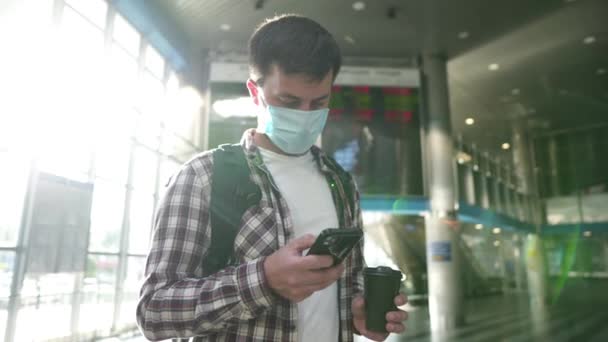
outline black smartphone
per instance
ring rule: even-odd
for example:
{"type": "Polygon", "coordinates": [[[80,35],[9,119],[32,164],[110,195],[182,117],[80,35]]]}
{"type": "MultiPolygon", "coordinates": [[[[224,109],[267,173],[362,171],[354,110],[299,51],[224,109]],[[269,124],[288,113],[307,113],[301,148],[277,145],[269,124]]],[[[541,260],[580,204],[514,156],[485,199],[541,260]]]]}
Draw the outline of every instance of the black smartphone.
{"type": "Polygon", "coordinates": [[[308,255],[329,255],[333,257],[334,261],[334,266],[340,263],[348,256],[351,251],[359,242],[363,236],[362,230],[358,229],[347,229],[329,228],[323,230],[317,238],[307,254],[308,255]]]}

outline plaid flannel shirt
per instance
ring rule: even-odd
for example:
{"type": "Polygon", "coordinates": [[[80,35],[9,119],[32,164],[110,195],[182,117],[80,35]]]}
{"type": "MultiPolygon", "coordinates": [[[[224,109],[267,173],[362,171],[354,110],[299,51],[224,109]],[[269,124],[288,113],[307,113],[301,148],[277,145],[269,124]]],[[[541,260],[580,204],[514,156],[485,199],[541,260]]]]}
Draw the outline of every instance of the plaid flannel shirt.
{"type": "MultiPolygon", "coordinates": [[[[242,217],[241,226],[234,243],[234,254],[240,264],[229,266],[211,276],[203,277],[202,260],[208,251],[211,231],[209,209],[213,163],[212,153],[206,151],[187,162],[170,182],[156,213],[151,248],[146,262],[145,280],[142,286],[137,311],[137,322],[144,335],[151,340],[194,337],[194,341],[297,341],[297,305],[273,293],[264,275],[263,264],[266,257],[294,238],[293,222],[286,202],[276,187],[253,141],[254,130],[249,130],[243,136],[242,143],[251,171],[251,178],[263,191],[259,205],[249,208],[242,217]]],[[[362,271],[364,264],[361,242],[345,262],[346,270],[338,282],[340,341],[353,341],[354,326],[352,320],[351,303],[354,295],[363,291],[362,271]]],[[[355,215],[351,215],[350,206],[336,172],[339,166],[314,146],[312,151],[320,171],[328,176],[335,202],[338,195],[345,207],[341,210],[336,206],[342,227],[362,228],[358,191],[355,191],[355,215]]]]}

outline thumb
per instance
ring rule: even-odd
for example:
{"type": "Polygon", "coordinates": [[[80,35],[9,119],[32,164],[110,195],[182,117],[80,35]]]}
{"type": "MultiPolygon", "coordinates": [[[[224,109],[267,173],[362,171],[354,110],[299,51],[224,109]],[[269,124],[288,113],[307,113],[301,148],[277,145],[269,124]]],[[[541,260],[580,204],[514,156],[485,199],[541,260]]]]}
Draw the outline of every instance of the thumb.
{"type": "Polygon", "coordinates": [[[297,252],[301,252],[305,250],[310,248],[313,245],[316,238],[313,234],[307,234],[303,236],[295,239],[289,242],[287,246],[297,251],[297,252]]]}
{"type": "Polygon", "coordinates": [[[359,296],[355,297],[352,302],[352,309],[353,317],[356,318],[364,318],[365,316],[365,301],[363,297],[359,295],[359,296]]]}

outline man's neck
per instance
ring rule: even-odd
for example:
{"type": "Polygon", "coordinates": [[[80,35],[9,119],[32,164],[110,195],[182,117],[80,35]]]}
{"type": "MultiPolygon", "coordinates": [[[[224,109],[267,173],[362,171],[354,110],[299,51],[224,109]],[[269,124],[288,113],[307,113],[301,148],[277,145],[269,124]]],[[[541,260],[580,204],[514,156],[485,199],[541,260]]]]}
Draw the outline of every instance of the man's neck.
{"type": "Polygon", "coordinates": [[[255,144],[256,145],[261,148],[264,149],[283,155],[289,155],[284,152],[275,145],[265,134],[256,132],[254,135],[253,139],[255,144]]]}

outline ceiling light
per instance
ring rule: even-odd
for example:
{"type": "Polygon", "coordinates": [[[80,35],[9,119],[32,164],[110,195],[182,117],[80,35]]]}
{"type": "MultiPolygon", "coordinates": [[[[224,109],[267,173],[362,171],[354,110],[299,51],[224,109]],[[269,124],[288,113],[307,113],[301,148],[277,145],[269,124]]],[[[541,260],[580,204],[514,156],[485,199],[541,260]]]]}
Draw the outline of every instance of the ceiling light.
{"type": "Polygon", "coordinates": [[[366,4],[362,1],[357,1],[352,4],[353,9],[356,11],[361,11],[365,9],[366,8],[366,4]]]}
{"type": "Polygon", "coordinates": [[[489,65],[488,68],[491,71],[495,71],[499,69],[500,67],[500,65],[496,63],[493,63],[489,65]]]}
{"type": "Polygon", "coordinates": [[[501,233],[501,229],[502,228],[497,227],[493,228],[493,233],[495,234],[499,234],[501,233]]]}
{"type": "Polygon", "coordinates": [[[479,167],[476,163],[473,167],[474,172],[475,171],[479,171],[479,167]]]}
{"type": "Polygon", "coordinates": [[[346,35],[344,38],[346,42],[348,42],[350,44],[355,44],[355,41],[353,37],[349,35],[346,35]]]}
{"type": "Polygon", "coordinates": [[[591,44],[595,43],[596,39],[594,36],[589,36],[585,38],[584,38],[583,42],[585,43],[583,44],[591,44]]]}
{"type": "Polygon", "coordinates": [[[465,152],[459,151],[458,151],[456,155],[459,164],[464,164],[469,162],[472,160],[472,156],[465,152]]]}
{"type": "Polygon", "coordinates": [[[503,143],[501,146],[503,150],[507,150],[510,149],[510,144],[508,143],[503,143]]]}
{"type": "Polygon", "coordinates": [[[481,224],[476,224],[475,227],[475,229],[479,230],[483,229],[483,225],[481,224]]]}
{"type": "Polygon", "coordinates": [[[473,118],[467,118],[465,121],[466,124],[468,125],[472,125],[476,122],[475,121],[473,118]]]}
{"type": "Polygon", "coordinates": [[[511,90],[512,95],[516,95],[515,96],[520,94],[520,90],[519,88],[515,88],[511,90]]]}
{"type": "Polygon", "coordinates": [[[590,231],[585,231],[584,234],[585,237],[590,237],[592,236],[592,232],[590,231]]]}
{"type": "Polygon", "coordinates": [[[496,240],[495,242],[494,240],[494,246],[498,247],[499,245],[500,247],[500,241],[496,240]]]}
{"type": "Polygon", "coordinates": [[[461,39],[467,39],[469,36],[469,32],[465,31],[461,31],[463,32],[458,33],[458,38],[461,39]]]}
{"type": "Polygon", "coordinates": [[[607,70],[603,68],[599,68],[599,70],[598,68],[596,72],[597,74],[598,75],[602,75],[606,74],[607,70]]]}
{"type": "Polygon", "coordinates": [[[222,24],[220,27],[221,30],[223,31],[227,31],[231,30],[231,26],[228,24],[222,24]]]}

